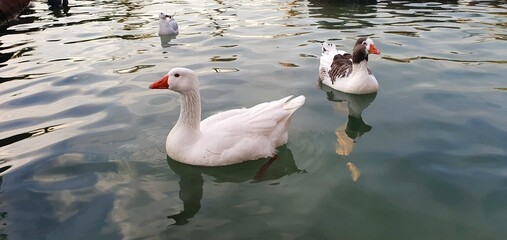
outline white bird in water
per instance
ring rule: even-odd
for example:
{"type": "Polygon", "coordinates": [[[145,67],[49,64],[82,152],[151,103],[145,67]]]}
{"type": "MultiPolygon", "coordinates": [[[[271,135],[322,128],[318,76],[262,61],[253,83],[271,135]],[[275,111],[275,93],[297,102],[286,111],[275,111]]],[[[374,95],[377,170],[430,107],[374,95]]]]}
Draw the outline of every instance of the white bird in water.
{"type": "Polygon", "coordinates": [[[178,25],[174,18],[175,14],[173,15],[172,16],[164,13],[160,13],[159,16],[159,29],[158,34],[159,36],[176,35],[179,33],[178,30],[178,25]]]}
{"type": "Polygon", "coordinates": [[[201,121],[201,101],[199,91],[199,82],[197,76],[192,70],[184,68],[173,68],[170,72],[158,81],[151,84],[149,88],[170,90],[180,93],[181,106],[179,119],[168,135],[166,142],[166,152],[174,160],[191,165],[206,166],[223,166],[261,158],[274,157],[276,153],[276,148],[287,143],[289,123],[294,112],[304,104],[305,96],[294,97],[290,96],[278,100],[262,103],[249,108],[234,109],[215,114],[201,121]]]}

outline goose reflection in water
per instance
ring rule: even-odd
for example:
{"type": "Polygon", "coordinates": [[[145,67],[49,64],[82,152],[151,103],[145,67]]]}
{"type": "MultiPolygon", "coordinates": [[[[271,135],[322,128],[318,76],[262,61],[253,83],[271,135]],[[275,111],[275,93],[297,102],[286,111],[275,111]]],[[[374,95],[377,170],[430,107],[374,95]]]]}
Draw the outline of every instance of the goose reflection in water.
{"type": "Polygon", "coordinates": [[[58,18],[60,17],[69,16],[72,14],[69,14],[70,7],[69,6],[68,0],[48,0],[47,3],[49,7],[49,10],[51,10],[54,16],[58,18]]]}
{"type": "MultiPolygon", "coordinates": [[[[357,139],[372,129],[372,127],[364,122],[362,115],[363,110],[367,108],[375,99],[377,93],[367,94],[349,94],[338,91],[321,84],[320,88],[327,93],[327,99],[337,103],[335,109],[348,115],[347,122],[338,127],[335,131],[337,139],[335,150],[338,155],[345,156],[350,155],[353,151],[357,139]]],[[[355,182],[359,179],[360,173],[358,168],[352,163],[348,161],[347,166],[351,173],[352,178],[355,182]]]]}
{"type": "Polygon", "coordinates": [[[184,225],[200,211],[201,207],[201,200],[203,196],[204,179],[203,174],[213,177],[215,183],[222,183],[226,182],[239,183],[249,181],[252,183],[256,183],[278,179],[296,173],[305,173],[305,171],[297,168],[291,150],[285,145],[278,148],[278,152],[275,158],[260,160],[250,161],[239,164],[221,167],[200,167],[184,164],[173,160],[168,157],[167,160],[170,168],[180,177],[179,186],[179,197],[183,203],[183,210],[178,213],[167,217],[175,222],[168,226],[177,225],[184,225]]]}
{"type": "Polygon", "coordinates": [[[161,43],[161,47],[164,48],[165,48],[177,45],[178,44],[172,43],[171,42],[172,40],[176,38],[177,35],[162,35],[160,36],[159,36],[161,43]]]}

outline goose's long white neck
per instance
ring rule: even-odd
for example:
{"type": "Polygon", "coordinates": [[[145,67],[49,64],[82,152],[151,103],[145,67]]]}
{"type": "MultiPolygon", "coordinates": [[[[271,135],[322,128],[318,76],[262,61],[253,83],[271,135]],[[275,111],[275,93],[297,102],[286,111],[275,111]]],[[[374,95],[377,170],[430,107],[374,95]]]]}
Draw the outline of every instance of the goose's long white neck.
{"type": "Polygon", "coordinates": [[[180,115],[175,127],[181,128],[185,128],[188,130],[200,132],[201,110],[200,94],[198,90],[190,90],[190,91],[182,93],[180,95],[181,102],[180,115]]]}
{"type": "Polygon", "coordinates": [[[353,63],[353,68],[355,68],[355,69],[364,71],[368,69],[367,68],[368,62],[366,61],[362,61],[358,63],[353,63]]]}
{"type": "Polygon", "coordinates": [[[359,63],[353,63],[352,71],[350,75],[348,76],[352,77],[354,76],[359,77],[359,75],[363,75],[367,76],[368,74],[368,72],[367,61],[362,61],[359,63]]]}

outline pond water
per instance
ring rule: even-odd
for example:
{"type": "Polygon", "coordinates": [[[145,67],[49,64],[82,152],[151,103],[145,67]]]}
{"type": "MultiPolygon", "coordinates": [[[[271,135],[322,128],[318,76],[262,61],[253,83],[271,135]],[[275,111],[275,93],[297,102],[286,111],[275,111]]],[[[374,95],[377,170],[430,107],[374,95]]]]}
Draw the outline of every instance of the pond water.
{"type": "Polygon", "coordinates": [[[216,1],[118,0],[70,1],[68,8],[49,7],[45,1],[38,0],[0,35],[0,239],[461,239],[504,239],[507,235],[507,93],[507,4],[503,1],[381,1],[373,3],[304,0],[216,1]],[[290,95],[306,95],[306,104],[295,113],[289,132],[289,143],[278,149],[278,160],[264,159],[227,167],[205,168],[183,165],[166,158],[164,146],[166,136],[179,115],[179,96],[171,91],[148,90],[148,85],[178,65],[196,70],[200,78],[204,117],[223,110],[252,105],[290,95]],[[369,66],[380,83],[379,93],[365,96],[348,95],[319,86],[317,81],[321,42],[328,41],[349,52],[358,36],[370,36],[382,54],[370,57],[369,66]],[[157,37],[158,14],[161,10],[176,15],[181,34],[171,40],[157,37]]]}

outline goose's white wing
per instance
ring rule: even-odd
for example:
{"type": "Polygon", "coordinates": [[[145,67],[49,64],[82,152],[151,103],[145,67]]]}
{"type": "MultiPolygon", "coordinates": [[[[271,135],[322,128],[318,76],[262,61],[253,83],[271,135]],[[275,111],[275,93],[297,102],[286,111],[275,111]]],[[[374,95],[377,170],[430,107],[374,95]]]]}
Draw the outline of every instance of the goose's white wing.
{"type": "Polygon", "coordinates": [[[325,42],[322,45],[322,54],[320,60],[320,68],[325,67],[323,68],[330,69],[332,63],[335,56],[338,55],[344,56],[348,54],[346,51],[341,50],[337,50],[335,45],[325,42]]]}
{"type": "Polygon", "coordinates": [[[169,24],[171,28],[174,32],[178,32],[178,25],[176,21],[174,20],[173,20],[169,22],[169,24]]]}
{"type": "Polygon", "coordinates": [[[240,115],[244,113],[249,110],[247,108],[244,108],[240,109],[235,109],[217,113],[201,121],[201,122],[200,126],[202,131],[208,131],[208,130],[213,128],[216,124],[218,124],[228,118],[235,116],[240,115]]]}
{"type": "Polygon", "coordinates": [[[291,96],[275,101],[258,104],[250,108],[236,109],[219,113],[206,119],[201,122],[201,131],[205,132],[209,131],[219,133],[224,133],[228,135],[268,135],[277,125],[279,121],[289,116],[293,113],[283,108],[284,105],[291,96]]]}

